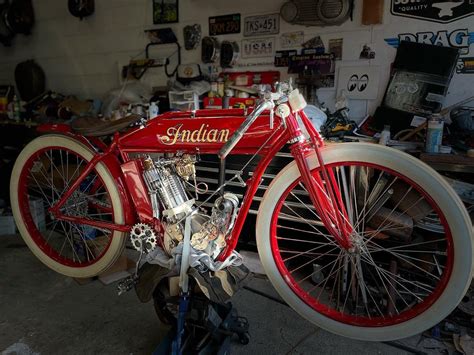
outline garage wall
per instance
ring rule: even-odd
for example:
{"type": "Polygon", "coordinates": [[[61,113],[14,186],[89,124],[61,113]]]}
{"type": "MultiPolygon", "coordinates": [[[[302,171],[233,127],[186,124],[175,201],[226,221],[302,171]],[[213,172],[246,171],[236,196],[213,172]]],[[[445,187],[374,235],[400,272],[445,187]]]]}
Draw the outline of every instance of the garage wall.
{"type": "MultiPolygon", "coordinates": [[[[67,94],[75,94],[83,98],[102,97],[105,92],[121,84],[119,76],[120,68],[132,57],[144,57],[143,49],[148,41],[143,30],[157,27],[152,24],[151,0],[96,0],[96,11],[94,15],[81,21],[68,13],[66,0],[34,0],[37,23],[31,36],[17,36],[11,48],[0,47],[0,84],[13,83],[13,70],[19,61],[34,58],[43,68],[46,74],[49,88],[67,94]]],[[[352,118],[360,118],[373,111],[382,98],[388,78],[390,64],[393,60],[396,50],[383,39],[398,37],[401,33],[433,32],[433,36],[425,35],[425,40],[434,37],[438,31],[444,31],[448,34],[457,29],[465,29],[469,32],[474,30],[473,16],[444,25],[438,23],[392,16],[390,12],[390,0],[385,0],[385,9],[383,25],[361,26],[362,1],[356,1],[353,22],[349,21],[340,26],[321,27],[308,27],[291,25],[281,20],[280,33],[304,30],[306,40],[319,34],[326,45],[330,38],[343,38],[343,60],[337,62],[337,66],[369,65],[377,67],[381,74],[378,100],[351,100],[350,105],[352,118]],[[372,60],[359,60],[359,54],[363,44],[373,44],[377,57],[372,60]]],[[[201,23],[203,35],[208,35],[208,16],[241,12],[243,16],[278,12],[283,1],[267,0],[247,0],[233,1],[211,0],[180,0],[180,23],[171,25],[182,44],[182,28],[188,24],[201,23]]],[[[473,74],[455,74],[447,101],[450,104],[474,94],[472,84],[473,74]]],[[[167,82],[161,67],[150,71],[143,80],[154,86],[163,85],[167,82]]],[[[332,108],[336,94],[335,89],[319,89],[319,99],[332,108]]],[[[200,49],[187,51],[183,49],[183,62],[200,62],[200,49]]],[[[273,57],[239,61],[243,65],[254,63],[272,63],[273,57]]],[[[170,46],[151,53],[159,57],[170,55],[175,48],[170,46]]],[[[271,65],[239,67],[235,70],[253,70],[274,69],[271,65]]],[[[220,39],[241,40],[242,35],[222,35],[220,39]]]]}

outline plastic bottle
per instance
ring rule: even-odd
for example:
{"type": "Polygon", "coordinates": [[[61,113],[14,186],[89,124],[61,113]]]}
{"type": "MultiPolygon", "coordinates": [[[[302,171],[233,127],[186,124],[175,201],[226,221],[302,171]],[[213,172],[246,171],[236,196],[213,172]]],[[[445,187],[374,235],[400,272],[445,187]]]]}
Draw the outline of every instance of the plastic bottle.
{"type": "Polygon", "coordinates": [[[444,122],[439,115],[434,115],[428,120],[427,131],[425,151],[428,153],[439,153],[442,141],[443,131],[444,122]]]}
{"type": "Polygon", "coordinates": [[[156,102],[151,102],[149,106],[148,113],[150,119],[155,117],[158,116],[159,110],[159,108],[156,102]]]}
{"type": "Polygon", "coordinates": [[[384,128],[380,134],[379,143],[379,144],[383,145],[387,145],[387,144],[390,139],[390,127],[389,125],[385,125],[384,128]]]}
{"type": "Polygon", "coordinates": [[[217,81],[213,81],[212,83],[211,81],[211,89],[208,96],[210,97],[214,97],[218,96],[218,85],[217,81]]]}

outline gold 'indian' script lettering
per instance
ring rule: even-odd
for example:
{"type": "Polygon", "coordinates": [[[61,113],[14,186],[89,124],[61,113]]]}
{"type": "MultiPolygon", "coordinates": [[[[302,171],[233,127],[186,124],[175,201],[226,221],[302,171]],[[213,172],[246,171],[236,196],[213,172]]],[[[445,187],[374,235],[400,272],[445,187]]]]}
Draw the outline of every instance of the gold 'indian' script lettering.
{"type": "Polygon", "coordinates": [[[200,128],[195,130],[191,130],[183,129],[183,123],[175,126],[167,128],[166,135],[158,135],[158,140],[162,143],[166,145],[173,145],[177,143],[205,143],[220,142],[224,143],[228,141],[230,132],[229,129],[209,129],[209,124],[202,124],[200,128]]]}

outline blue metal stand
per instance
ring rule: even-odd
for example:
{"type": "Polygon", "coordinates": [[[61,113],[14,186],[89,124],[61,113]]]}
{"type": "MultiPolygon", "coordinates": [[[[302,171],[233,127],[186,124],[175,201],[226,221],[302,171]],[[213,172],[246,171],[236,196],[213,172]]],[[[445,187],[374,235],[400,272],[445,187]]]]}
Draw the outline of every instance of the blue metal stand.
{"type": "Polygon", "coordinates": [[[185,320],[188,309],[189,301],[189,293],[180,295],[179,306],[178,316],[177,323],[176,336],[172,344],[172,350],[171,355],[182,355],[182,350],[181,352],[182,344],[182,340],[184,336],[184,332],[185,320]]]}
{"type": "Polygon", "coordinates": [[[228,354],[230,349],[232,337],[236,334],[241,344],[248,344],[250,339],[248,333],[249,325],[245,317],[239,317],[236,310],[231,303],[223,304],[217,304],[202,297],[192,298],[189,293],[181,295],[179,300],[178,317],[176,322],[176,326],[172,328],[153,353],[153,355],[178,355],[195,354],[199,355],[212,354],[228,354]]]}

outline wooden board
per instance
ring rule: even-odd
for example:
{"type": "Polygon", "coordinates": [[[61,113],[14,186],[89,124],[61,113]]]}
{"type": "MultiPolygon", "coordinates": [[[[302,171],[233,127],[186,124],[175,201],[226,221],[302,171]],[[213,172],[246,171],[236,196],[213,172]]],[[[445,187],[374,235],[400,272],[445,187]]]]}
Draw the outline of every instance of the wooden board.
{"type": "Polygon", "coordinates": [[[423,153],[419,156],[421,160],[427,163],[433,162],[434,163],[453,164],[457,164],[470,166],[474,166],[474,158],[463,155],[445,154],[433,154],[423,153]]]}
{"type": "Polygon", "coordinates": [[[436,170],[442,171],[465,172],[470,173],[474,173],[474,158],[465,155],[443,154],[433,154],[421,153],[419,159],[426,163],[436,170]]]}
{"type": "Polygon", "coordinates": [[[363,0],[362,25],[368,25],[381,24],[383,20],[384,0],[363,0]]]}

